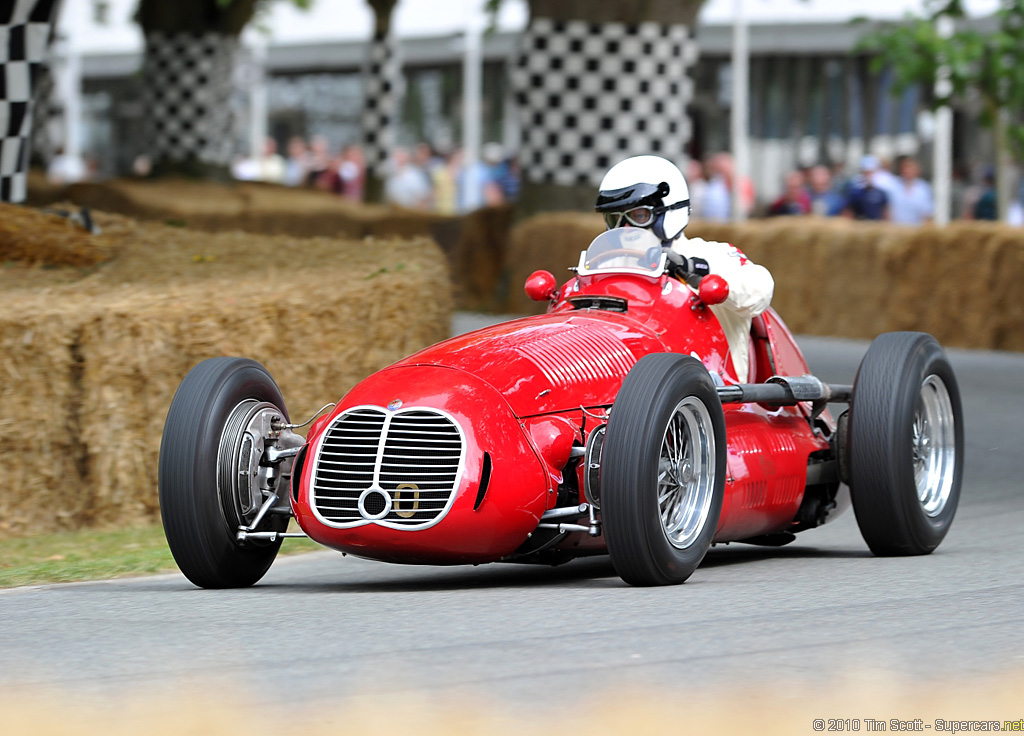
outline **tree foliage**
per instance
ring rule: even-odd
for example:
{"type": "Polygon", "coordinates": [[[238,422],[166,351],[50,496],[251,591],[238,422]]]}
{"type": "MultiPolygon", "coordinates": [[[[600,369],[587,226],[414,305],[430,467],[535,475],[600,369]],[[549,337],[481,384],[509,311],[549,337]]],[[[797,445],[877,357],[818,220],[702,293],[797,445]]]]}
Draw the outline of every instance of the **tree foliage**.
{"type": "Polygon", "coordinates": [[[1018,160],[1024,159],[1024,66],[1018,57],[1024,46],[1024,0],[1002,0],[992,28],[983,30],[959,21],[950,38],[940,36],[937,20],[944,15],[962,21],[966,16],[961,0],[932,0],[926,4],[927,16],[909,16],[903,24],[884,26],[863,38],[858,47],[875,55],[871,65],[876,72],[887,67],[893,69],[894,79],[893,93],[899,95],[909,86],[920,84],[931,89],[941,66],[948,68],[950,83],[945,92],[938,90],[932,99],[934,107],[946,106],[957,99],[964,99],[974,92],[983,103],[981,123],[1002,129],[1006,139],[996,143],[1008,145],[1018,160]]]}
{"type": "MultiPolygon", "coordinates": [[[[229,35],[239,35],[249,22],[276,0],[140,0],[136,16],[137,21],[144,32],[157,31],[168,33],[196,33],[213,32],[229,35]]],[[[287,0],[302,9],[309,8],[314,0],[287,0]]]]}
{"type": "MultiPolygon", "coordinates": [[[[561,20],[578,19],[599,22],[617,22],[632,23],[655,20],[667,23],[682,23],[693,25],[700,7],[704,4],[704,0],[527,0],[531,15],[555,18],[561,20]]],[[[480,0],[486,12],[494,22],[504,0],[480,0]]]]}

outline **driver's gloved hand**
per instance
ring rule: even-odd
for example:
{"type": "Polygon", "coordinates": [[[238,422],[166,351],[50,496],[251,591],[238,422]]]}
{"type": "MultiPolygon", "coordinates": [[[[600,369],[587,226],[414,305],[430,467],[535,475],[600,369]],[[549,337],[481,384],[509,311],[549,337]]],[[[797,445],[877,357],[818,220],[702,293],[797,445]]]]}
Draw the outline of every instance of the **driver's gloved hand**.
{"type": "Polygon", "coordinates": [[[688,258],[670,248],[666,248],[667,262],[667,271],[671,275],[699,285],[701,279],[711,272],[708,263],[705,259],[693,257],[688,258]]]}
{"type": "Polygon", "coordinates": [[[665,251],[667,258],[667,270],[670,276],[682,278],[690,273],[690,264],[688,258],[670,248],[666,248],[665,251]]]}

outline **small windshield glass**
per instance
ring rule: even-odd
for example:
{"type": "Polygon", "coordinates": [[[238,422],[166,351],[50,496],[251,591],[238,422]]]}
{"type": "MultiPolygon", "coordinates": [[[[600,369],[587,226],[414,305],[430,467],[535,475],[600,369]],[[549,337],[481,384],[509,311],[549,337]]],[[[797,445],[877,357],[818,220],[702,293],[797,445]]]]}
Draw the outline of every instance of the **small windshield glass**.
{"type": "Polygon", "coordinates": [[[581,256],[577,272],[583,274],[617,272],[636,273],[649,276],[660,276],[664,269],[665,261],[660,239],[647,229],[622,227],[609,230],[598,236],[581,256]]]}

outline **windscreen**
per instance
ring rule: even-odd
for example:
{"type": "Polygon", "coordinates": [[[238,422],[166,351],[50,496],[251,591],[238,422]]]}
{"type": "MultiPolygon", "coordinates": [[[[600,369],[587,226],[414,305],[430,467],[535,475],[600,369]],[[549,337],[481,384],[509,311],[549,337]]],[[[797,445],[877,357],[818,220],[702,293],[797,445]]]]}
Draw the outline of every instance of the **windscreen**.
{"type": "Polygon", "coordinates": [[[647,229],[626,227],[609,230],[598,236],[581,256],[577,272],[584,275],[598,273],[620,272],[633,273],[655,277],[660,276],[664,269],[665,261],[660,239],[647,229]]]}

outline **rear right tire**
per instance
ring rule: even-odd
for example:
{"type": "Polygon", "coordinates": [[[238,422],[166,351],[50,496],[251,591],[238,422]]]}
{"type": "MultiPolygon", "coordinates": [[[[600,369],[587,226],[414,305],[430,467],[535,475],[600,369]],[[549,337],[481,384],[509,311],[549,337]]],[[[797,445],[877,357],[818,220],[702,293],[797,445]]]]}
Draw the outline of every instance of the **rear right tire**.
{"type": "Polygon", "coordinates": [[[853,389],[848,428],[850,486],[852,503],[862,536],[873,553],[882,556],[927,554],[934,550],[949,531],[959,500],[963,470],[963,424],[961,400],[952,367],[938,342],[926,333],[901,332],[884,334],[873,341],[858,370],[853,389]]]}

